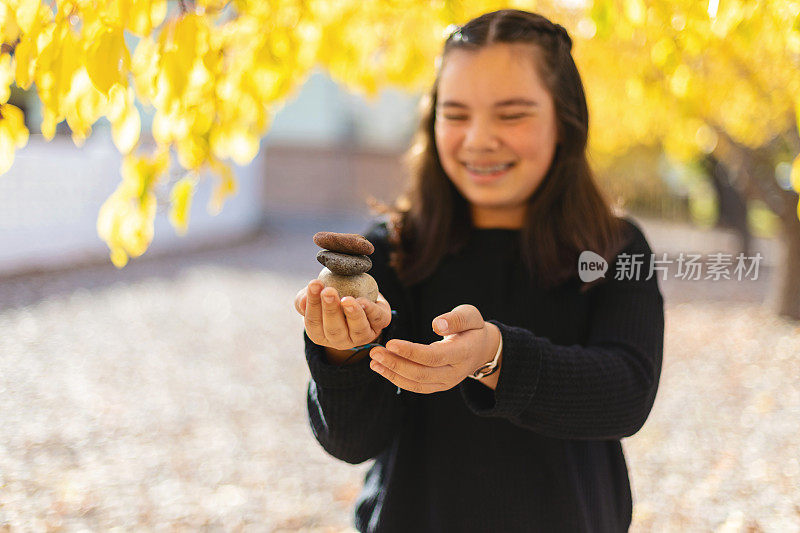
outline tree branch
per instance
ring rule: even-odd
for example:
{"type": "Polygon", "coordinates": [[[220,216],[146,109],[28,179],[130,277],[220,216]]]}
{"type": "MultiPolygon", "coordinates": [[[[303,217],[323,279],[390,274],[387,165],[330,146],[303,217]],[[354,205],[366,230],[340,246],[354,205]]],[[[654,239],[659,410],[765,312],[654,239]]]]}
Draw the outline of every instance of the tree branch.
{"type": "Polygon", "coordinates": [[[739,142],[732,138],[726,131],[713,121],[708,121],[709,124],[731,149],[735,152],[739,165],[738,170],[744,173],[748,183],[744,184],[748,192],[754,192],[772,210],[782,219],[795,216],[795,206],[798,200],[796,192],[781,189],[774,178],[774,166],[769,156],[774,150],[774,145],[780,141],[781,137],[776,137],[765,147],[754,149],[739,142]]]}
{"type": "Polygon", "coordinates": [[[17,46],[20,42],[20,37],[18,37],[11,43],[4,43],[6,42],[0,44],[0,54],[5,53],[9,53],[7,54],[13,55],[17,46]]]}

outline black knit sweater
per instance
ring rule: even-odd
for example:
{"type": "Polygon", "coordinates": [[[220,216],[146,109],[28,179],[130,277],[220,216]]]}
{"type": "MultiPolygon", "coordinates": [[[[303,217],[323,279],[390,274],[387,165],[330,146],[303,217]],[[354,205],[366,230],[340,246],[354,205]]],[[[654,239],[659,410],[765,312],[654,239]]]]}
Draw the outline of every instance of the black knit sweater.
{"type": "Polygon", "coordinates": [[[661,370],[664,320],[663,301],[655,274],[646,281],[652,251],[640,229],[626,217],[632,239],[621,253],[645,255],[639,280],[616,280],[617,261],[609,265],[605,281],[580,294],[578,277],[554,289],[544,290],[529,281],[519,253],[519,229],[475,229],[465,250],[447,256],[429,279],[404,289],[388,263],[389,248],[385,223],[375,222],[364,235],[376,246],[371,273],[396,314],[386,336],[428,344],[442,339],[431,330],[432,318],[466,302],[475,305],[486,319],[499,327],[503,338],[502,364],[496,391],[470,378],[447,391],[424,395],[401,389],[369,368],[370,357],[340,367],[328,364],[323,349],[305,336],[305,351],[311,377],[308,387],[307,404],[312,433],[326,451],[338,459],[355,464],[375,458],[355,507],[355,526],[361,532],[627,532],[632,516],[631,489],[620,439],[635,434],[645,422],[655,399],[661,370]]]}

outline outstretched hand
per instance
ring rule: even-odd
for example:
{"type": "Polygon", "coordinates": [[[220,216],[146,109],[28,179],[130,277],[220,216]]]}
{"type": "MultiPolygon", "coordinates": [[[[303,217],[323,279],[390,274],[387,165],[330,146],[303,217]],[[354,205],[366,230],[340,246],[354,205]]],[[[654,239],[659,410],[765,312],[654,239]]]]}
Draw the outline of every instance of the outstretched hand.
{"type": "Polygon", "coordinates": [[[303,316],[306,332],[310,340],[318,345],[340,350],[344,350],[373,342],[391,322],[391,308],[389,303],[379,292],[377,302],[372,302],[365,298],[355,299],[349,295],[340,299],[337,290],[332,287],[325,287],[321,281],[315,279],[297,293],[294,303],[296,311],[303,316]]]}
{"type": "Polygon", "coordinates": [[[445,338],[428,345],[397,339],[390,340],[385,347],[375,347],[370,350],[371,368],[399,387],[413,392],[430,393],[447,390],[457,385],[485,363],[492,360],[499,346],[501,334],[496,325],[484,321],[478,309],[474,305],[462,304],[451,311],[435,318],[432,323],[432,330],[445,338]]]}

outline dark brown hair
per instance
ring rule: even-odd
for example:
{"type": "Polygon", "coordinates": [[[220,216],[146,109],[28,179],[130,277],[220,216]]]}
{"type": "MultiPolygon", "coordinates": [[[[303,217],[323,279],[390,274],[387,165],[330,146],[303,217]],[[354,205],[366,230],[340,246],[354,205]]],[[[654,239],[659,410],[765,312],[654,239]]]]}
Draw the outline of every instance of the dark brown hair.
{"type": "Polygon", "coordinates": [[[525,43],[533,45],[535,67],[554,101],[559,140],[551,166],[543,180],[528,200],[526,219],[521,232],[520,251],[524,262],[534,281],[547,288],[557,286],[577,274],[578,255],[584,250],[592,250],[611,262],[622,246],[622,220],[616,216],[596,185],[586,155],[588,132],[588,111],[581,78],[571,55],[572,40],[565,29],[540,15],[520,10],[506,9],[484,14],[455,29],[446,40],[432,88],[421,100],[421,120],[411,146],[404,157],[411,179],[408,187],[393,208],[374,202],[372,207],[375,212],[389,215],[390,239],[394,246],[391,261],[402,283],[412,285],[430,276],[446,254],[457,252],[467,242],[472,226],[469,204],[449,179],[440,162],[435,144],[434,129],[438,87],[442,67],[452,50],[475,50],[497,43],[525,43]]]}

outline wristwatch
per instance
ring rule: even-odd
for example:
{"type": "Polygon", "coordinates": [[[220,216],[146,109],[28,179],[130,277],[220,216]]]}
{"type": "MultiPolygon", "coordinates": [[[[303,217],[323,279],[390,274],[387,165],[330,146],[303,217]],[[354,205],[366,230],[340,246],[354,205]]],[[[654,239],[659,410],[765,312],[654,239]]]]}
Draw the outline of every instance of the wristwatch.
{"type": "Polygon", "coordinates": [[[502,333],[500,337],[500,342],[496,353],[492,361],[487,362],[479,368],[472,374],[467,376],[474,379],[479,380],[483,378],[492,374],[498,370],[498,365],[499,357],[501,353],[503,344],[502,339],[502,333]]]}

